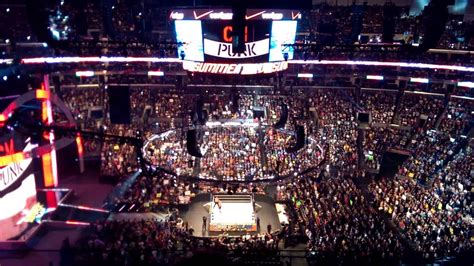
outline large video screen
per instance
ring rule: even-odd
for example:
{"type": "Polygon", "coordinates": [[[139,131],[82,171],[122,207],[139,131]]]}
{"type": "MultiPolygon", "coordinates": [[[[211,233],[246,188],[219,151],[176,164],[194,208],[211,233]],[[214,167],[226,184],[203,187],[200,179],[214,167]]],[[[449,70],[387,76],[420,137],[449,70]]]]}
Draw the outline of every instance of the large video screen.
{"type": "Polygon", "coordinates": [[[204,60],[204,49],[202,37],[203,36],[202,32],[201,21],[197,20],[175,20],[175,29],[177,42],[183,43],[183,45],[178,45],[178,56],[180,56],[183,51],[185,55],[184,59],[187,60],[203,62],[204,60]]]}
{"type": "Polygon", "coordinates": [[[284,55],[285,53],[289,54],[287,59],[293,59],[294,49],[293,47],[285,47],[284,44],[294,44],[295,40],[297,25],[297,21],[293,20],[289,21],[273,21],[272,26],[270,40],[269,62],[277,61],[281,61],[285,60],[284,55]]]}
{"type": "MultiPolygon", "coordinates": [[[[0,168],[0,241],[12,239],[22,234],[24,230],[28,228],[29,224],[28,214],[33,207],[37,202],[35,180],[33,168],[32,159],[25,159],[23,161],[12,163],[0,168]]],[[[31,150],[34,146],[29,142],[29,138],[12,133],[4,135],[0,139],[0,156],[7,156],[18,152],[31,150]]]]}

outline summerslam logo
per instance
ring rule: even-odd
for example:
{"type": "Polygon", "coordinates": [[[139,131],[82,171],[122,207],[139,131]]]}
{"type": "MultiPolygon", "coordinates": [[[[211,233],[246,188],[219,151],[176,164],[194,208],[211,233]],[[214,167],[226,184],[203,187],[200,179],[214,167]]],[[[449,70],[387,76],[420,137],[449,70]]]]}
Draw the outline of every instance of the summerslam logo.
{"type": "MultiPolygon", "coordinates": [[[[22,177],[27,177],[24,174],[32,162],[32,158],[12,163],[0,168],[0,198],[20,186],[22,181],[22,177]]],[[[15,154],[17,150],[30,151],[34,148],[35,145],[32,145],[29,138],[23,141],[17,141],[12,137],[0,145],[0,156],[9,156],[15,154]]]]}

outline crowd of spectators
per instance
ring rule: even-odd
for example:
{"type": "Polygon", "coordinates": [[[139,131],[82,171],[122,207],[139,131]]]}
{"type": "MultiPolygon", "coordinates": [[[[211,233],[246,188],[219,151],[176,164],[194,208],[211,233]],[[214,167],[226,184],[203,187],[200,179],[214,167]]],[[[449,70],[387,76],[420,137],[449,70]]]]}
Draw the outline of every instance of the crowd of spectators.
{"type": "Polygon", "coordinates": [[[397,236],[388,228],[383,220],[369,204],[362,193],[355,185],[351,179],[339,175],[326,177],[322,180],[317,180],[306,178],[299,178],[279,190],[279,196],[289,201],[295,210],[296,214],[290,223],[293,234],[306,236],[308,240],[308,250],[315,252],[316,261],[320,263],[324,262],[328,263],[336,257],[339,263],[373,264],[382,263],[382,261],[393,263],[403,257],[404,248],[397,236]]]}
{"type": "Polygon", "coordinates": [[[309,140],[306,146],[296,153],[291,153],[286,150],[295,144],[295,138],[292,132],[282,129],[278,130],[263,125],[255,127],[248,124],[241,124],[237,121],[238,125],[226,126],[219,125],[215,126],[207,126],[198,131],[203,136],[197,141],[204,157],[194,159],[187,153],[185,140],[181,130],[171,130],[155,136],[145,148],[146,158],[154,165],[183,176],[198,176],[203,179],[210,179],[228,181],[247,181],[263,179],[272,179],[278,176],[283,177],[304,171],[317,166],[322,159],[324,153],[319,142],[313,139],[309,140]]]}
{"type": "Polygon", "coordinates": [[[194,229],[184,221],[173,214],[169,220],[163,221],[150,220],[132,221],[114,221],[91,224],[88,236],[81,240],[77,247],[75,262],[79,265],[83,264],[98,265],[187,265],[191,263],[193,255],[204,253],[213,256],[219,255],[231,258],[233,263],[242,258],[252,259],[261,263],[269,260],[274,261],[280,259],[276,255],[279,242],[278,234],[264,233],[253,235],[243,235],[239,237],[197,238],[193,236],[194,229]]]}
{"type": "Polygon", "coordinates": [[[469,127],[472,119],[472,110],[474,110],[472,101],[460,99],[452,98],[452,96],[448,104],[446,112],[439,126],[439,130],[451,136],[458,136],[462,134],[466,134],[465,130],[469,127]]]}
{"type": "Polygon", "coordinates": [[[218,178],[224,180],[243,180],[263,177],[262,157],[263,155],[262,146],[259,142],[259,136],[262,132],[257,129],[241,127],[215,127],[206,131],[200,144],[205,154],[200,160],[200,175],[207,179],[214,178],[218,178]]]}
{"type": "Polygon", "coordinates": [[[194,179],[179,178],[164,171],[159,170],[154,173],[149,175],[144,174],[137,177],[133,184],[121,195],[118,194],[109,199],[107,203],[112,210],[118,212],[144,212],[169,211],[170,207],[189,204],[194,197],[200,193],[223,193],[234,194],[249,193],[264,194],[264,190],[265,186],[249,183],[235,183],[231,184],[224,182],[217,182],[206,180],[198,182],[194,179]]]}
{"type": "Polygon", "coordinates": [[[441,113],[443,109],[444,105],[444,101],[442,97],[430,96],[425,95],[421,96],[416,94],[405,93],[403,98],[399,112],[399,124],[405,126],[416,126],[417,122],[421,115],[427,115],[426,128],[433,128],[435,124],[437,118],[441,113]]]}
{"type": "MultiPolygon", "coordinates": [[[[401,231],[404,238],[426,259],[435,259],[458,254],[471,248],[468,225],[469,213],[470,166],[472,159],[472,148],[457,150],[463,139],[460,135],[469,124],[470,101],[453,98],[447,104],[439,97],[407,93],[401,99],[401,120],[409,128],[403,129],[389,125],[391,119],[384,116],[384,112],[395,112],[395,92],[361,93],[362,106],[371,112],[381,125],[368,127],[362,143],[367,167],[378,170],[383,153],[389,148],[404,149],[412,153],[402,166],[395,180],[385,179],[371,183],[369,189],[375,199],[373,205],[349,177],[345,177],[343,173],[355,173],[358,156],[357,150],[356,93],[353,89],[315,89],[306,91],[306,98],[299,98],[292,94],[258,95],[240,94],[240,109],[249,111],[253,105],[264,107],[268,117],[259,121],[270,126],[278,120],[283,102],[289,106],[287,129],[250,130],[240,127],[236,130],[220,127],[212,129],[198,142],[208,153],[212,151],[211,161],[204,159],[201,170],[211,167],[214,172],[237,168],[218,166],[217,161],[267,166],[277,168],[278,153],[272,157],[270,146],[282,151],[294,138],[281,133],[304,120],[307,135],[327,145],[328,159],[325,165],[337,171],[332,174],[300,176],[279,183],[277,200],[286,200],[294,211],[289,224],[278,235],[260,235],[255,237],[252,245],[240,238],[217,238],[204,240],[192,237],[190,231],[182,228],[186,223],[161,223],[149,221],[135,222],[116,222],[116,228],[138,228],[156,231],[155,236],[125,238],[121,232],[116,234],[123,237],[119,241],[93,236],[85,247],[92,250],[81,254],[81,260],[88,261],[150,261],[169,260],[171,252],[189,252],[199,246],[204,249],[221,245],[225,254],[235,254],[236,247],[280,248],[275,242],[293,239],[307,243],[308,255],[319,261],[342,260],[349,263],[377,263],[398,261],[404,256],[406,249],[395,231],[387,226],[380,213],[387,213],[401,231]],[[428,123],[419,127],[415,121],[421,113],[428,115],[428,123]],[[172,238],[165,241],[169,245],[155,246],[153,238],[161,234],[157,239],[172,238]],[[255,160],[231,153],[246,151],[246,146],[255,160]],[[442,114],[439,131],[434,130],[438,116],[442,114]],[[265,150],[258,150],[260,139],[262,133],[265,150]],[[423,186],[418,180],[429,180],[423,186]],[[262,162],[259,154],[267,155],[262,162]],[[315,117],[309,115],[314,109],[315,117]]],[[[257,191],[262,194],[266,185],[244,185],[235,190],[230,185],[183,179],[161,172],[154,175],[141,175],[124,195],[113,199],[114,210],[141,212],[169,210],[169,206],[187,204],[199,193],[214,192],[244,193],[257,191]]],[[[201,98],[206,109],[210,110],[210,120],[246,118],[247,111],[232,112],[227,116],[225,106],[232,105],[231,96],[227,94],[217,95],[180,94],[172,91],[132,88],[132,117],[140,118],[147,105],[153,106],[156,101],[160,111],[152,111],[151,117],[173,119],[194,109],[196,99],[201,98]]],[[[191,174],[197,169],[186,151],[183,131],[171,124],[164,124],[159,133],[173,128],[158,146],[151,142],[144,153],[149,153],[153,166],[162,160],[166,169],[191,174]]],[[[119,135],[132,136],[140,125],[132,123],[129,127],[108,125],[106,131],[119,135]]],[[[308,156],[307,165],[317,165],[320,155],[309,152],[301,156],[289,157],[300,165],[305,165],[304,158],[308,156]]],[[[120,148],[112,158],[120,158],[120,152],[134,153],[120,148]]],[[[145,137],[150,137],[154,132],[145,130],[145,137]]],[[[96,226],[108,228],[114,223],[96,226]]],[[[231,176],[237,173],[221,174],[231,176]]],[[[111,169],[118,168],[112,163],[111,169]]],[[[107,146],[113,150],[116,146],[107,146]]]]}
{"type": "Polygon", "coordinates": [[[404,149],[404,144],[409,134],[409,131],[403,130],[398,129],[388,126],[386,127],[372,127],[366,131],[363,145],[364,149],[364,156],[365,166],[370,169],[375,169],[379,170],[382,162],[382,158],[383,154],[391,148],[398,149],[404,149]]]}
{"type": "Polygon", "coordinates": [[[316,128],[318,138],[329,145],[328,152],[328,159],[331,164],[342,170],[354,170],[357,163],[357,157],[356,144],[357,134],[354,108],[353,103],[354,95],[352,90],[341,90],[335,89],[333,90],[320,90],[316,92],[310,100],[312,105],[316,110],[319,120],[319,127],[316,128]]]}
{"type": "Polygon", "coordinates": [[[472,173],[470,173],[472,166],[472,146],[469,146],[458,154],[448,163],[446,167],[436,173],[434,184],[426,187],[419,185],[413,178],[407,178],[402,171],[402,176],[395,179],[386,179],[374,182],[369,187],[375,198],[376,208],[385,213],[394,220],[404,235],[415,247],[416,251],[420,252],[425,259],[437,259],[455,256],[460,253],[472,251],[470,227],[470,194],[472,173]]]}
{"type": "Polygon", "coordinates": [[[124,195],[118,195],[111,199],[107,202],[112,205],[112,209],[117,212],[149,212],[166,211],[170,205],[188,204],[200,190],[198,189],[199,184],[190,182],[178,181],[175,176],[173,176],[162,171],[159,171],[155,174],[150,176],[148,175],[140,175],[130,188],[126,191],[124,195]]]}
{"type": "Polygon", "coordinates": [[[392,119],[395,113],[395,109],[396,97],[397,96],[396,91],[392,92],[381,92],[363,91],[361,94],[361,105],[365,107],[366,109],[371,111],[372,122],[379,123],[388,124],[392,122],[392,119]]]}
{"type": "MultiPolygon", "coordinates": [[[[132,120],[137,123],[124,132],[117,131],[118,135],[133,136],[136,129],[142,129],[146,138],[154,134],[163,132],[171,128],[179,128],[191,125],[192,118],[188,114],[195,109],[197,98],[204,102],[204,109],[208,110],[210,122],[218,119],[253,118],[251,110],[254,106],[262,107],[267,116],[261,122],[271,125],[276,123],[281,116],[282,104],[288,105],[288,121],[285,126],[289,130],[293,130],[293,124],[305,123],[307,136],[312,136],[317,140],[329,142],[328,149],[329,160],[338,167],[354,170],[357,160],[356,144],[357,134],[355,118],[356,96],[352,89],[311,89],[304,92],[308,97],[301,98],[296,96],[302,89],[297,88],[280,94],[254,94],[246,91],[239,96],[239,111],[232,110],[232,94],[225,91],[214,95],[214,89],[207,89],[208,94],[203,95],[195,88],[183,94],[172,87],[146,87],[132,86],[131,90],[132,120]],[[148,126],[143,127],[144,118],[148,116],[148,126]],[[312,117],[311,109],[315,110],[316,118],[312,117]]],[[[361,90],[361,105],[372,114],[373,122],[388,124],[393,116],[398,117],[401,125],[417,128],[418,119],[422,114],[427,115],[427,123],[416,131],[408,144],[406,143],[411,134],[398,130],[376,132],[373,128],[368,131],[363,145],[366,164],[375,170],[386,147],[405,148],[413,150],[421,143],[430,143],[435,146],[436,141],[430,140],[427,131],[435,127],[435,122],[441,118],[439,130],[448,134],[437,134],[444,142],[454,143],[445,152],[444,158],[458,141],[456,136],[469,126],[470,113],[465,111],[470,109],[470,101],[452,97],[443,114],[446,102],[442,97],[405,92],[400,101],[399,114],[395,116],[396,93],[390,91],[378,92],[361,90]]],[[[107,133],[114,133],[115,126],[109,125],[106,111],[102,120],[89,119],[89,111],[94,108],[105,106],[103,110],[107,110],[107,101],[106,92],[94,87],[85,88],[64,86],[61,91],[64,99],[69,104],[77,120],[84,123],[83,128],[93,130],[108,128],[107,133]]],[[[166,153],[160,153],[160,156],[181,158],[178,164],[165,158],[168,170],[179,169],[184,174],[193,174],[194,168],[183,148],[177,153],[172,146],[185,145],[182,129],[173,136],[173,145],[169,144],[166,153]]],[[[268,171],[276,168],[279,155],[274,155],[259,163],[267,167],[268,171]]],[[[130,148],[114,150],[115,144],[104,147],[102,156],[105,158],[130,148]]],[[[413,156],[406,165],[408,169],[419,167],[420,163],[413,156]]],[[[97,150],[99,143],[87,142],[86,150],[97,150]]],[[[278,144],[281,151],[292,139],[276,138],[286,140],[278,144]]],[[[441,164],[443,157],[433,166],[426,166],[428,173],[441,164]]],[[[98,80],[91,78],[80,78],[90,86],[98,80]]],[[[430,154],[431,153],[421,150],[416,154],[430,154]]],[[[128,167],[115,167],[123,169],[135,169],[128,167]]],[[[308,157],[317,159],[320,155],[308,157]]],[[[65,83],[68,84],[68,78],[64,78],[65,83]]],[[[312,165],[309,159],[306,165],[312,165]]],[[[110,82],[117,82],[111,77],[110,82]]],[[[260,156],[253,156],[257,161],[260,156]]],[[[156,151],[157,147],[150,147],[156,151]]]]}
{"type": "Polygon", "coordinates": [[[407,147],[412,153],[410,157],[402,164],[401,168],[404,174],[409,177],[423,182],[430,181],[433,173],[440,168],[445,167],[447,159],[454,154],[461,143],[461,138],[453,138],[448,135],[438,131],[430,130],[421,130],[416,133],[414,137],[407,147]]]}

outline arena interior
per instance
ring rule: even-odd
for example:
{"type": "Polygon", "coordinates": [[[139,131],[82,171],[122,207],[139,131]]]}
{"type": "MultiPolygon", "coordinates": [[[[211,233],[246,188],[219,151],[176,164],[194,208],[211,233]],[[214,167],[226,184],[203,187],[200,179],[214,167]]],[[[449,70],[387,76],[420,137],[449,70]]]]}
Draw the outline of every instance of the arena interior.
{"type": "Polygon", "coordinates": [[[472,194],[474,134],[474,0],[339,0],[248,1],[210,0],[0,0],[0,265],[91,265],[144,265],[473,265],[472,194]]]}

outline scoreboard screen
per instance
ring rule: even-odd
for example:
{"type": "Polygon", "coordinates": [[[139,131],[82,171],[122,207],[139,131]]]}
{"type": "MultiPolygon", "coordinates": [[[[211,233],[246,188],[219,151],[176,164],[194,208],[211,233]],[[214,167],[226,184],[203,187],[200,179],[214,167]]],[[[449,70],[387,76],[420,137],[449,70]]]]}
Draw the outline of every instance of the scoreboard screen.
{"type": "Polygon", "coordinates": [[[176,41],[184,44],[178,46],[178,57],[184,56],[184,60],[189,61],[215,63],[263,63],[284,61],[286,57],[293,59],[293,49],[283,45],[286,44],[294,44],[297,26],[297,22],[301,17],[301,12],[290,10],[271,10],[249,9],[247,11],[244,32],[245,50],[242,54],[234,52],[232,48],[233,29],[232,24],[232,11],[228,9],[183,9],[171,12],[170,19],[175,20],[176,41]]]}

